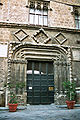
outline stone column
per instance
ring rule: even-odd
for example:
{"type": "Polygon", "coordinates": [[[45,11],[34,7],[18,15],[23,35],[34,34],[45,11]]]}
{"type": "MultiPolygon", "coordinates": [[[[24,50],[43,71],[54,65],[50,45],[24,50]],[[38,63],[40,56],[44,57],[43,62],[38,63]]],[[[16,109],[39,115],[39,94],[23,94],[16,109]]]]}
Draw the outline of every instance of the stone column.
{"type": "Polygon", "coordinates": [[[28,104],[27,103],[27,89],[26,91],[27,83],[27,65],[28,61],[26,61],[26,62],[25,66],[26,64],[25,68],[25,86],[23,94],[24,101],[24,105],[28,104]]]}
{"type": "Polygon", "coordinates": [[[58,92],[58,73],[57,75],[58,71],[58,60],[55,60],[54,63],[54,89],[55,87],[54,94],[54,103],[57,104],[58,104],[57,101],[57,97],[59,93],[58,92]]]}

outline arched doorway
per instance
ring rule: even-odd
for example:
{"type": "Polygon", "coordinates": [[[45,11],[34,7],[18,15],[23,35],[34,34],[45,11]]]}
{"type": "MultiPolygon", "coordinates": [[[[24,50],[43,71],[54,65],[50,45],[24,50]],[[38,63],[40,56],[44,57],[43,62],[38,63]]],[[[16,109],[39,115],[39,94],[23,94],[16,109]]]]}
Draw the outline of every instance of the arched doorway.
{"type": "Polygon", "coordinates": [[[18,81],[19,80],[25,81],[25,86],[26,86],[23,91],[23,94],[21,95],[21,99],[23,99],[25,103],[34,104],[49,104],[54,102],[54,97],[56,92],[54,92],[54,88],[59,90],[59,92],[62,91],[62,87],[63,87],[61,82],[64,80],[62,79],[66,80],[67,78],[67,51],[62,47],[54,45],[37,45],[26,43],[20,43],[22,44],[18,44],[15,46],[14,44],[12,45],[16,47],[13,47],[13,48],[9,55],[10,55],[9,63],[9,67],[10,67],[8,79],[9,81],[13,79],[16,80],[16,77],[18,81]],[[55,67],[56,66],[58,67],[55,67]]]}

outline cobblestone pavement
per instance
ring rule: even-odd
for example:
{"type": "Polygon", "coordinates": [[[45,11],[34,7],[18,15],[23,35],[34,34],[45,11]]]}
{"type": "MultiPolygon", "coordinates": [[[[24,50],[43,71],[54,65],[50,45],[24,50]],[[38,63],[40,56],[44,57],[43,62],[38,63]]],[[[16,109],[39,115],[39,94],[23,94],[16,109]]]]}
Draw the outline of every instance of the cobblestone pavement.
{"type": "Polygon", "coordinates": [[[80,120],[80,109],[78,108],[72,109],[70,110],[66,108],[60,108],[56,106],[53,104],[49,105],[27,105],[25,110],[17,110],[17,112],[10,112],[7,110],[0,111],[0,120],[80,120]]]}

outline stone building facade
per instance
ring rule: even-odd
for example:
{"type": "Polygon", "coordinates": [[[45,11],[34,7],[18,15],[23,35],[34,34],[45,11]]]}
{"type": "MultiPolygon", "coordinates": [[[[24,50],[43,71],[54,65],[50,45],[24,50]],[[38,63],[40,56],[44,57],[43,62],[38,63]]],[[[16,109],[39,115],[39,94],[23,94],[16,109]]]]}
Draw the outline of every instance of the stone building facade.
{"type": "Polygon", "coordinates": [[[77,94],[76,99],[76,103],[80,103],[80,1],[78,0],[17,0],[1,0],[0,3],[0,58],[0,106],[7,106],[7,105],[9,98],[9,92],[7,87],[5,87],[5,83],[7,83],[11,81],[23,81],[25,82],[25,86],[23,90],[21,90],[16,93],[19,100],[20,105],[31,104],[49,104],[54,102],[56,104],[64,104],[65,98],[65,96],[63,90],[63,84],[62,86],[63,81],[69,80],[72,81],[72,80],[76,81],[76,92],[77,94]]]}

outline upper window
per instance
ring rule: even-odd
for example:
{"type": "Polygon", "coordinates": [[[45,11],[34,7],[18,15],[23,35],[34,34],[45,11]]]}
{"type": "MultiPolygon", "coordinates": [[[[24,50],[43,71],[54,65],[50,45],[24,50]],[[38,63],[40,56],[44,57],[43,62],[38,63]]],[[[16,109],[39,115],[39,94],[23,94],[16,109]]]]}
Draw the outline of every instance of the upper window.
{"type": "Polygon", "coordinates": [[[30,1],[30,7],[29,18],[30,24],[37,25],[48,26],[48,3],[47,2],[33,1],[35,2],[30,1]]]}
{"type": "Polygon", "coordinates": [[[80,29],[80,15],[76,14],[75,17],[75,19],[76,29],[80,29]]]}

